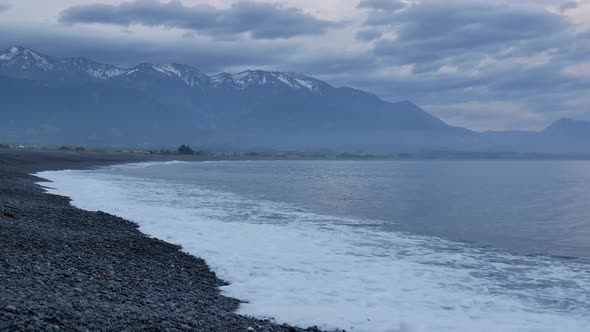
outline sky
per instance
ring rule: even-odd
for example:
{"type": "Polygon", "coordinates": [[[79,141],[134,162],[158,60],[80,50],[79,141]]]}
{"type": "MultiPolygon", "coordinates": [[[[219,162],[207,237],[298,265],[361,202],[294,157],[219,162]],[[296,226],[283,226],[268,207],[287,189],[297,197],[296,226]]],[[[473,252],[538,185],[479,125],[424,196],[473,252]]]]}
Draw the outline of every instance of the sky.
{"type": "Polygon", "coordinates": [[[255,69],[298,72],[324,80],[335,86],[350,86],[371,92],[388,101],[410,100],[450,124],[477,130],[538,130],[563,117],[590,121],[590,0],[559,1],[545,0],[502,1],[452,0],[190,0],[0,0],[0,50],[18,44],[55,57],[83,56],[95,60],[122,66],[132,66],[142,62],[190,64],[209,74],[255,69]]]}

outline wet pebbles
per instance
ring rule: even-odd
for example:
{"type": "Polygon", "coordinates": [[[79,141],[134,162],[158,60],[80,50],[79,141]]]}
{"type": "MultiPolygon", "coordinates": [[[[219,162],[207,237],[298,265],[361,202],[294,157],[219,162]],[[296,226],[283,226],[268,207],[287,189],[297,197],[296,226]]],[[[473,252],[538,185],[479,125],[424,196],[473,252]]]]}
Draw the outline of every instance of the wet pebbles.
{"type": "Polygon", "coordinates": [[[68,198],[44,193],[41,187],[33,183],[40,180],[27,174],[42,170],[87,167],[118,162],[143,160],[147,157],[101,154],[96,155],[50,152],[22,152],[0,151],[0,330],[29,331],[91,331],[100,330],[121,331],[125,330],[172,331],[300,331],[300,329],[235,314],[240,301],[220,295],[218,286],[223,284],[201,259],[183,253],[178,246],[148,237],[139,232],[135,224],[104,212],[88,212],[70,206],[68,198]]]}

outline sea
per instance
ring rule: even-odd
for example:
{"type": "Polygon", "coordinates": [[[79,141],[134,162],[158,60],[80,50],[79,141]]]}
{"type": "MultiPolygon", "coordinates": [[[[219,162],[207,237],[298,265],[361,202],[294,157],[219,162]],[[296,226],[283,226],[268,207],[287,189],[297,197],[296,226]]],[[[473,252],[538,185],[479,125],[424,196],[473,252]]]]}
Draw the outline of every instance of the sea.
{"type": "Polygon", "coordinates": [[[350,331],[426,332],[431,331],[553,331],[590,332],[590,161],[493,160],[419,161],[315,161],[251,161],[153,162],[118,165],[88,170],[47,171],[35,174],[53,182],[41,184],[51,193],[69,196],[74,206],[88,210],[100,210],[135,221],[145,234],[182,246],[184,252],[204,258],[218,276],[230,284],[221,288],[223,294],[243,301],[238,313],[303,327],[313,326],[350,331]]]}

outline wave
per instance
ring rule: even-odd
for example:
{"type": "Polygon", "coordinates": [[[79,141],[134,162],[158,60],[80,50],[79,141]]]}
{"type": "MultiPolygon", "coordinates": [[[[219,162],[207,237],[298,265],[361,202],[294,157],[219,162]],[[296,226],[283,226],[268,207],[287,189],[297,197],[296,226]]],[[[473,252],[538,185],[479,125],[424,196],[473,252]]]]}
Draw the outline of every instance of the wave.
{"type": "Polygon", "coordinates": [[[308,212],[303,208],[287,204],[247,198],[233,193],[204,189],[192,184],[178,184],[151,179],[121,176],[104,169],[89,171],[52,171],[35,174],[53,182],[49,192],[71,197],[73,205],[82,209],[107,211],[138,223],[142,232],[179,245],[188,253],[204,258],[215,272],[230,284],[221,288],[224,294],[245,301],[238,311],[243,314],[274,319],[299,326],[316,326],[357,331],[584,331],[590,324],[590,275],[588,265],[549,257],[515,255],[492,249],[485,249],[432,237],[382,231],[377,227],[362,227],[378,221],[338,217],[308,212]]]}

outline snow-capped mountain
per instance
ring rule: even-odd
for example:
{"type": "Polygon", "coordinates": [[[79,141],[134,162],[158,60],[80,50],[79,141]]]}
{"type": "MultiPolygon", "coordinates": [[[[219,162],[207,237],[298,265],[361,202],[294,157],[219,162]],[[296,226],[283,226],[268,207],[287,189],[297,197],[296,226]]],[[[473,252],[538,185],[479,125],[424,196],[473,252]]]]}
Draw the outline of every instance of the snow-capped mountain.
{"type": "Polygon", "coordinates": [[[33,51],[27,48],[17,46],[13,46],[1,54],[0,55],[0,64],[3,66],[17,66],[22,70],[27,70],[34,69],[42,71],[50,71],[55,70],[59,63],[54,59],[50,57],[33,51]]]}
{"type": "Polygon", "coordinates": [[[210,86],[209,77],[204,74],[197,69],[188,65],[176,64],[159,64],[143,63],[132,68],[123,70],[121,75],[116,79],[128,81],[152,79],[166,81],[175,81],[192,88],[196,87],[203,88],[210,86]]]}
{"type": "Polygon", "coordinates": [[[66,79],[96,79],[105,80],[121,74],[125,71],[112,65],[101,64],[88,59],[79,57],[63,59],[59,59],[40,53],[24,47],[14,46],[0,53],[0,73],[5,75],[31,79],[63,80],[66,79]]]}
{"type": "Polygon", "coordinates": [[[170,65],[156,65],[155,68],[160,71],[170,76],[179,78],[189,86],[191,87],[200,86],[209,86],[209,77],[204,74],[197,69],[188,65],[176,64],[170,65]]]}
{"type": "Polygon", "coordinates": [[[393,103],[384,101],[375,95],[364,91],[346,87],[338,88],[320,80],[303,75],[287,72],[248,70],[236,74],[226,73],[210,76],[189,65],[144,63],[130,68],[123,68],[78,57],[58,59],[27,48],[14,46],[0,52],[0,137],[0,143],[65,144],[83,144],[99,146],[123,146],[138,145],[149,147],[187,143],[224,145],[246,149],[253,148],[307,149],[320,148],[390,152],[436,151],[446,150],[539,152],[544,153],[590,153],[590,146],[586,144],[590,131],[590,124],[577,121],[562,119],[542,132],[507,132],[477,133],[463,128],[450,126],[408,101],[393,103]]]}
{"type": "Polygon", "coordinates": [[[304,90],[309,92],[318,94],[322,92],[322,88],[330,88],[329,84],[300,74],[272,71],[252,70],[248,70],[235,74],[223,73],[211,77],[210,79],[213,87],[217,88],[232,89],[238,89],[242,90],[256,86],[268,86],[281,87],[299,90],[304,90]]]}
{"type": "Polygon", "coordinates": [[[188,65],[178,64],[159,64],[143,63],[131,68],[121,68],[111,65],[97,62],[81,57],[58,59],[21,47],[14,46],[0,53],[0,74],[32,79],[51,79],[51,72],[62,77],[101,80],[119,80],[129,82],[134,80],[157,79],[175,80],[182,83],[191,88],[197,87],[201,89],[232,89],[243,90],[258,86],[264,86],[274,88],[279,87],[310,92],[316,94],[321,94],[323,89],[332,88],[328,83],[299,74],[287,72],[248,70],[235,74],[223,73],[211,76],[207,76],[195,68],[188,65]]]}
{"type": "Polygon", "coordinates": [[[7,74],[22,77],[40,77],[45,76],[52,72],[57,72],[62,69],[59,61],[53,58],[26,48],[18,46],[14,46],[0,53],[0,74],[7,74]]]}
{"type": "Polygon", "coordinates": [[[126,72],[126,70],[110,65],[100,63],[81,57],[77,57],[75,58],[71,58],[61,59],[60,62],[64,69],[72,73],[82,74],[83,76],[87,76],[86,75],[90,78],[100,80],[107,80],[117,76],[119,76],[126,72]]]}
{"type": "Polygon", "coordinates": [[[410,102],[388,103],[370,93],[350,88],[336,88],[325,82],[305,75],[288,72],[249,70],[234,74],[226,73],[210,76],[189,65],[143,63],[127,69],[78,57],[59,59],[22,47],[12,47],[0,53],[0,96],[4,120],[0,125],[0,141],[20,141],[25,138],[35,142],[55,142],[89,144],[170,144],[195,142],[239,145],[245,147],[282,147],[286,148],[347,146],[352,147],[370,146],[388,149],[404,144],[404,148],[451,146],[455,148],[473,139],[472,132],[451,127],[410,102]]]}

